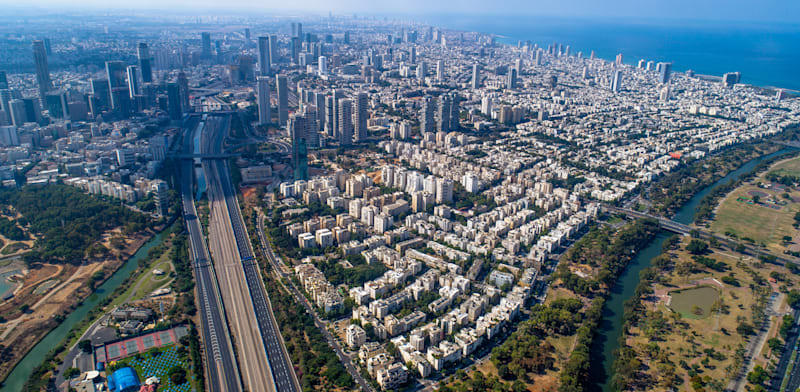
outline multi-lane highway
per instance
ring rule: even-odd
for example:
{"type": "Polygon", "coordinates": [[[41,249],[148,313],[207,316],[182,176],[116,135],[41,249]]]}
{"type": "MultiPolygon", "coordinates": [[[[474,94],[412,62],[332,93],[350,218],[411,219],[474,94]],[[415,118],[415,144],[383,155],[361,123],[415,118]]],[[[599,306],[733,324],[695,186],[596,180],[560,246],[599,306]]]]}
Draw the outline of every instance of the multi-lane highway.
{"type": "MultiPolygon", "coordinates": [[[[244,382],[249,391],[300,391],[300,387],[274,320],[258,266],[255,260],[230,176],[230,168],[225,160],[203,160],[203,166],[208,184],[208,192],[211,214],[209,233],[212,254],[226,306],[233,310],[229,312],[231,328],[236,338],[244,382]]],[[[230,116],[213,116],[207,121],[201,145],[204,153],[216,154],[222,151],[222,145],[230,123],[230,116]]]]}
{"type": "MultiPolygon", "coordinates": [[[[214,269],[210,262],[209,255],[198,219],[193,194],[193,169],[191,160],[184,160],[181,164],[181,193],[183,213],[190,239],[190,246],[197,285],[198,304],[201,321],[201,331],[204,343],[206,362],[207,387],[211,391],[237,392],[242,390],[236,359],[233,352],[225,317],[225,313],[216,281],[214,269]]],[[[184,135],[183,150],[191,152],[193,133],[201,131],[203,124],[193,120],[184,135]]]]}

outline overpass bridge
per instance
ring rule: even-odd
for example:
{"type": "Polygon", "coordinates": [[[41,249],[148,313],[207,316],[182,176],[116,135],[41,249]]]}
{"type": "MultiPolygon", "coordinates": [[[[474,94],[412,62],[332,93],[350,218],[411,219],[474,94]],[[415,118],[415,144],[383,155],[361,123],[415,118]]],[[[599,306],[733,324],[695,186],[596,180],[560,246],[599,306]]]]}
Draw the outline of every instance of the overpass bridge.
{"type": "Polygon", "coordinates": [[[180,153],[176,154],[171,154],[170,157],[181,159],[196,159],[194,158],[203,159],[225,159],[234,158],[238,156],[238,154],[226,153],[180,153]]]}
{"type": "Polygon", "coordinates": [[[678,234],[685,235],[692,235],[704,239],[713,239],[731,249],[736,249],[743,245],[744,250],[740,252],[757,258],[764,256],[771,256],[775,258],[775,264],[784,265],[788,262],[796,264],[800,264],[800,258],[793,256],[776,254],[760,247],[752,244],[736,241],[726,236],[719,235],[709,231],[679,223],[667,218],[655,216],[626,208],[621,208],[607,205],[602,207],[609,212],[623,214],[631,218],[642,219],[650,219],[658,221],[662,229],[668,231],[678,234]]]}

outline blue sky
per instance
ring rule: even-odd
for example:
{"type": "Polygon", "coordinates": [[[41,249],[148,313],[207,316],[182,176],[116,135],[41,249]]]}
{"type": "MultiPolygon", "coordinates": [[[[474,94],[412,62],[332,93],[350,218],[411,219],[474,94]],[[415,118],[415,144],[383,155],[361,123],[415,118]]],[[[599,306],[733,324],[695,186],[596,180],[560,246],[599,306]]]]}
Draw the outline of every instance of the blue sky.
{"type": "Polygon", "coordinates": [[[0,0],[0,6],[30,10],[37,7],[48,9],[76,10],[82,8],[109,9],[108,7],[146,9],[164,9],[200,12],[213,9],[226,9],[232,11],[275,11],[284,13],[288,11],[326,13],[330,11],[337,13],[424,15],[433,13],[476,14],[496,16],[506,14],[520,15],[597,18],[705,20],[778,22],[800,24],[800,1],[796,0],[494,0],[300,0],[287,1],[263,0],[258,1],[248,0],[139,0],[124,2],[111,2],[103,0],[0,0]]]}

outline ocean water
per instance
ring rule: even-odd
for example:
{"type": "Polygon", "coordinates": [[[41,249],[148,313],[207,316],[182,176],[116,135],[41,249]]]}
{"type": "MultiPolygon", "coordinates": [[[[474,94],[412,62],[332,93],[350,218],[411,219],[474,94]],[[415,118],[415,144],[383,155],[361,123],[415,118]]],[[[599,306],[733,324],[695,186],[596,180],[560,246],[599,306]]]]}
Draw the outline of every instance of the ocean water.
{"type": "Polygon", "coordinates": [[[583,52],[586,58],[593,49],[598,57],[611,60],[619,53],[623,54],[624,63],[635,64],[641,59],[672,62],[674,71],[692,70],[699,74],[720,76],[727,72],[742,72],[742,83],[800,90],[800,24],[770,24],[756,23],[606,20],[547,18],[512,16],[448,16],[429,16],[421,19],[434,25],[453,29],[496,34],[501,42],[511,44],[527,40],[545,47],[555,42],[571,45],[571,53],[583,52]]]}

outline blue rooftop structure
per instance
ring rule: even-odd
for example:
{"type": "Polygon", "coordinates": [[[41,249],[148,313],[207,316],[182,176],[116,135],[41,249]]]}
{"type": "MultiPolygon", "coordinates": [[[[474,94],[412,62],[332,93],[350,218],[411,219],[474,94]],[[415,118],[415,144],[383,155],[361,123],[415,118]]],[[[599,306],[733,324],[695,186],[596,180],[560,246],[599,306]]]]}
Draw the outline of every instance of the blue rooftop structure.
{"type": "Polygon", "coordinates": [[[115,392],[129,392],[138,391],[140,387],[140,383],[136,371],[130,367],[124,367],[115,371],[112,375],[108,377],[108,382],[109,390],[115,392]]]}

